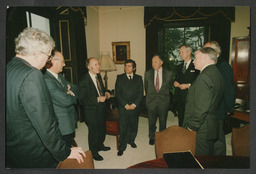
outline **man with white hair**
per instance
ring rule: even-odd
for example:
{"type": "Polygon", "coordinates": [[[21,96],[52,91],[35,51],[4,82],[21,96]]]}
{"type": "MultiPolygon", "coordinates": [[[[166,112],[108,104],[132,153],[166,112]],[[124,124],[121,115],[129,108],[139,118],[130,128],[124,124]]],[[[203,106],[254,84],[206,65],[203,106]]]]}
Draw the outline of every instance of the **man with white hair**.
{"type": "Polygon", "coordinates": [[[194,63],[196,69],[200,70],[200,74],[199,74],[194,82],[189,89],[186,102],[185,110],[183,127],[187,129],[192,130],[197,132],[196,143],[196,155],[209,155],[213,154],[214,144],[219,137],[220,125],[219,118],[217,112],[218,107],[223,95],[224,82],[220,73],[216,66],[217,59],[217,55],[215,50],[208,47],[199,49],[196,53],[194,63]]]}
{"type": "Polygon", "coordinates": [[[11,168],[56,168],[59,162],[69,158],[76,159],[79,163],[83,162],[83,157],[85,154],[82,148],[78,147],[69,148],[63,140],[60,132],[58,126],[54,112],[53,106],[49,91],[45,83],[43,75],[40,70],[44,67],[46,63],[51,57],[51,52],[55,45],[53,39],[47,34],[40,30],[32,28],[25,28],[15,40],[16,50],[15,48],[16,55],[7,65],[6,98],[6,167],[11,168]]]}
{"type": "Polygon", "coordinates": [[[182,127],[184,116],[185,104],[188,90],[193,81],[194,81],[199,73],[199,71],[195,70],[192,58],[192,48],[188,45],[182,45],[180,48],[180,55],[181,59],[185,62],[177,66],[176,71],[175,82],[174,80],[175,92],[174,96],[175,98],[175,107],[177,111],[178,115],[178,125],[182,127]]]}
{"type": "MultiPolygon", "coordinates": [[[[224,120],[228,118],[231,115],[233,115],[235,102],[236,98],[236,86],[233,77],[233,70],[229,63],[222,58],[221,53],[221,48],[217,41],[210,41],[205,44],[204,47],[210,47],[214,49],[217,53],[218,60],[216,66],[218,68],[222,75],[224,81],[225,81],[223,98],[220,103],[220,105],[218,109],[218,113],[220,121],[221,126],[222,124],[222,129],[224,129],[224,120]]],[[[214,145],[214,155],[226,155],[226,146],[225,135],[223,131],[223,135],[219,139],[214,145]]]]}

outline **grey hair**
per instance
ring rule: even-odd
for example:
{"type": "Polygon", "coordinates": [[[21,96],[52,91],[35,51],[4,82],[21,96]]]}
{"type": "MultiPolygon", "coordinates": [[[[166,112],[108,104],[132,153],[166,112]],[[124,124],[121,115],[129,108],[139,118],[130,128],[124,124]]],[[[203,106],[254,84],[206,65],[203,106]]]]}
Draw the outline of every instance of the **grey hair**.
{"type": "Polygon", "coordinates": [[[180,48],[184,46],[189,53],[189,50],[192,54],[192,47],[188,45],[184,44],[185,45],[180,46],[180,48]]]}
{"type": "Polygon", "coordinates": [[[222,55],[221,54],[222,51],[220,46],[218,42],[216,41],[209,41],[211,42],[207,42],[213,47],[211,48],[214,48],[218,55],[222,55]]]}
{"type": "Polygon", "coordinates": [[[199,48],[201,49],[197,50],[204,54],[207,54],[211,60],[213,60],[215,63],[216,65],[218,58],[217,59],[217,54],[216,50],[210,47],[202,47],[204,48],[199,48]]]}
{"type": "Polygon", "coordinates": [[[32,55],[38,53],[36,52],[41,52],[47,54],[55,47],[55,43],[53,39],[46,33],[38,29],[27,27],[29,28],[25,28],[18,36],[15,40],[15,50],[16,54],[18,54],[26,56],[32,55]]]}

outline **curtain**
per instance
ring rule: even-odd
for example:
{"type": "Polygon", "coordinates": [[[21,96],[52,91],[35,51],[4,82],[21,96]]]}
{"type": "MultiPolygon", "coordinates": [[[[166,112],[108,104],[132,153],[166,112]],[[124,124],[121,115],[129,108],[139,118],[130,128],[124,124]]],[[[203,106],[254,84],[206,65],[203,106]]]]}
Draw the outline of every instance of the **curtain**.
{"type": "Polygon", "coordinates": [[[222,48],[222,55],[227,61],[229,58],[230,34],[231,22],[235,21],[235,7],[145,7],[144,14],[144,26],[146,29],[146,68],[147,70],[151,68],[151,60],[154,54],[158,54],[158,34],[159,30],[163,28],[164,24],[171,23],[178,23],[185,26],[189,23],[191,24],[194,21],[202,23],[205,25],[209,26],[209,41],[214,40],[218,42],[222,48]]]}

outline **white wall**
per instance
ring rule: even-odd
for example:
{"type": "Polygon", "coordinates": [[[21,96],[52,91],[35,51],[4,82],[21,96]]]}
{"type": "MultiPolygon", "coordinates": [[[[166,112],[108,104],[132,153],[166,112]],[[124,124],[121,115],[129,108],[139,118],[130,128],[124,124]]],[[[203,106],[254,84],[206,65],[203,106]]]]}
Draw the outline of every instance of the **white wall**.
{"type": "MultiPolygon", "coordinates": [[[[99,7],[100,39],[100,51],[109,51],[112,58],[112,42],[125,41],[130,41],[130,57],[136,62],[137,66],[138,64],[136,73],[140,75],[144,76],[145,66],[145,40],[144,17],[144,7],[131,6],[129,7],[99,7]]],[[[115,87],[116,76],[124,72],[124,64],[116,64],[117,71],[111,72],[108,73],[108,89],[114,89],[115,87]]]]}

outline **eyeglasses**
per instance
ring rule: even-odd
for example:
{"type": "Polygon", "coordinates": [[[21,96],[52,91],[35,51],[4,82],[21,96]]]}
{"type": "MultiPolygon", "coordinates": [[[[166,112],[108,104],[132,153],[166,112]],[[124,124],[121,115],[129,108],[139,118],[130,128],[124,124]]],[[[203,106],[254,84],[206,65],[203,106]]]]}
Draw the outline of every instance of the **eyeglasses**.
{"type": "Polygon", "coordinates": [[[54,60],[58,60],[62,62],[63,63],[65,63],[65,60],[62,60],[57,58],[53,58],[54,60]]]}
{"type": "Polygon", "coordinates": [[[49,58],[48,59],[49,61],[52,57],[52,55],[48,55],[42,52],[38,52],[45,55],[49,58]]]}

